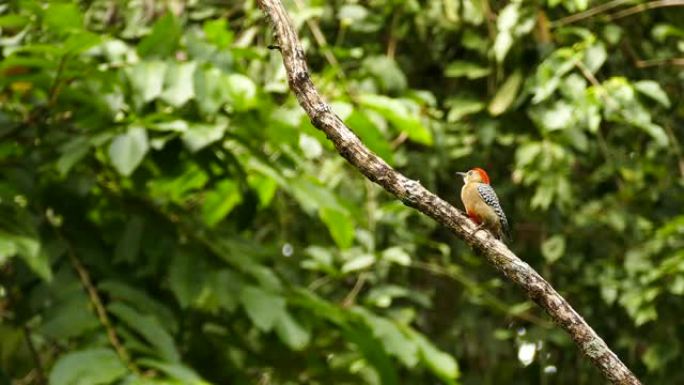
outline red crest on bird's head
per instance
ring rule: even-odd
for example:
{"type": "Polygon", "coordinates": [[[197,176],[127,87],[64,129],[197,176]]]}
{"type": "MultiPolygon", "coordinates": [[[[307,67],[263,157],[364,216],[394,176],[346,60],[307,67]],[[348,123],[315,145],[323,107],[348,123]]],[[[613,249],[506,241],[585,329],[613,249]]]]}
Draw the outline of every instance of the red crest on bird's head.
{"type": "Polygon", "coordinates": [[[484,169],[478,167],[474,168],[471,170],[477,172],[480,176],[482,180],[482,182],[486,184],[490,184],[490,180],[488,175],[484,169]]]}

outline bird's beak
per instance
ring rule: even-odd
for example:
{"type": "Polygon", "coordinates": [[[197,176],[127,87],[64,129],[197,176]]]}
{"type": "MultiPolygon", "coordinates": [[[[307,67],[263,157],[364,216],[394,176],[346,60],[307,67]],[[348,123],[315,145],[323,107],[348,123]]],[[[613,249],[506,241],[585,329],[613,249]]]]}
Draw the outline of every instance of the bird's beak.
{"type": "Polygon", "coordinates": [[[456,176],[457,175],[463,178],[464,182],[467,175],[465,172],[456,172],[456,176]]]}

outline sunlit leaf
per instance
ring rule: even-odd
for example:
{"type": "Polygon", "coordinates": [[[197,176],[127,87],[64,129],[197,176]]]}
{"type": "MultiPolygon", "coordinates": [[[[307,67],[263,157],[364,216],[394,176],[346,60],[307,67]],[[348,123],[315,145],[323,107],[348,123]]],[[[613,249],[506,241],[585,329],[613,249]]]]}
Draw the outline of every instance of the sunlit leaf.
{"type": "Polygon", "coordinates": [[[121,175],[130,176],[143,160],[148,150],[148,145],[147,134],[144,128],[134,126],[128,129],[126,133],[116,136],[109,145],[108,152],[109,157],[112,164],[121,175]]]}
{"type": "Polygon", "coordinates": [[[117,355],[113,350],[105,348],[92,348],[94,349],[81,350],[68,353],[60,357],[55,364],[50,373],[49,381],[50,385],[87,385],[109,384],[116,381],[127,373],[127,370],[117,355]]]}

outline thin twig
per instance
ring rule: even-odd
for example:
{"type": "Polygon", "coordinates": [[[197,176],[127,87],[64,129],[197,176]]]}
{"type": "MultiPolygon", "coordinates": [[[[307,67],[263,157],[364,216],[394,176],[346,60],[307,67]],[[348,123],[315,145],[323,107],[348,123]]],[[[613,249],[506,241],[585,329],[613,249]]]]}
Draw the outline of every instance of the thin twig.
{"type": "Polygon", "coordinates": [[[551,27],[559,27],[589,18],[596,15],[600,14],[630,2],[629,0],[613,0],[608,2],[589,9],[585,11],[570,15],[557,20],[551,22],[551,27]]]}
{"type": "Polygon", "coordinates": [[[97,290],[93,284],[88,271],[79,259],[76,254],[72,244],[58,231],[59,236],[65,244],[67,248],[67,253],[73,267],[76,271],[82,284],[88,295],[91,303],[96,311],[97,316],[100,322],[105,329],[109,340],[112,346],[113,346],[122,362],[134,373],[139,374],[140,371],[136,364],[132,361],[128,352],[121,342],[111,322],[97,290]]]}
{"type": "Polygon", "coordinates": [[[668,135],[672,143],[672,147],[678,159],[678,166],[681,174],[684,179],[684,156],[682,152],[681,147],[678,140],[671,127],[670,124],[665,124],[665,128],[668,135]]]}
{"type": "Polygon", "coordinates": [[[291,21],[280,0],[256,0],[259,6],[269,19],[277,37],[291,90],[315,127],[325,133],[340,155],[369,179],[382,187],[406,205],[415,209],[430,217],[464,241],[508,279],[525,291],[528,296],[551,316],[556,324],[565,330],[580,350],[601,372],[612,384],[629,385],[642,384],[590,326],[544,278],[488,232],[475,232],[476,227],[465,214],[423,187],[418,181],[410,179],[395,170],[382,159],[368,149],[331,109],[314,86],[306,62],[305,55],[291,21]]]}
{"type": "Polygon", "coordinates": [[[342,308],[348,308],[355,303],[356,298],[362,289],[367,278],[367,272],[363,272],[359,274],[354,286],[342,302],[342,308]]]}
{"type": "Polygon", "coordinates": [[[684,58],[667,58],[665,59],[660,59],[638,60],[635,61],[635,65],[639,68],[645,68],[657,66],[663,66],[667,65],[678,66],[684,66],[684,58]]]}
{"type": "Polygon", "coordinates": [[[665,7],[684,6],[684,0],[657,0],[659,1],[654,1],[637,5],[629,8],[622,11],[617,12],[609,16],[609,20],[613,21],[622,18],[636,14],[648,10],[665,7]]]}
{"type": "Polygon", "coordinates": [[[22,327],[27,346],[28,346],[30,353],[35,364],[36,374],[36,384],[47,384],[47,380],[45,374],[44,368],[42,364],[40,356],[33,342],[30,329],[25,323],[22,327]]]}

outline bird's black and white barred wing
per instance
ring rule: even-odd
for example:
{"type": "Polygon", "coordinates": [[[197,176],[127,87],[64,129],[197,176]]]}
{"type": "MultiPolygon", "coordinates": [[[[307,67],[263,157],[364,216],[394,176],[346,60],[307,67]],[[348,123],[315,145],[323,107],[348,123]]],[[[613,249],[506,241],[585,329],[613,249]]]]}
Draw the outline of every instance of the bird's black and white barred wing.
{"type": "Polygon", "coordinates": [[[509,227],[508,222],[495,191],[491,186],[487,184],[482,183],[477,186],[477,190],[480,196],[486,203],[489,206],[493,209],[499,218],[502,226],[502,229],[506,235],[509,235],[509,227]]]}

